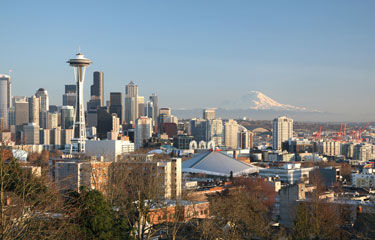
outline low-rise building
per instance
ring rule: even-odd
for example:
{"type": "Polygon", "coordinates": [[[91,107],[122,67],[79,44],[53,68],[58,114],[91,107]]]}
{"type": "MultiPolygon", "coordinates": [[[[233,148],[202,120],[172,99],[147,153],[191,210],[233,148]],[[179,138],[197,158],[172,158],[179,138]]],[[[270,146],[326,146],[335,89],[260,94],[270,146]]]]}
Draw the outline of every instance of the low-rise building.
{"type": "Polygon", "coordinates": [[[119,156],[133,152],[134,152],[134,144],[129,141],[121,140],[110,140],[106,139],[108,140],[94,140],[86,141],[86,155],[91,156],[103,156],[106,162],[107,161],[113,161],[117,160],[119,156]]]}
{"type": "Polygon", "coordinates": [[[370,168],[364,168],[361,173],[353,173],[352,176],[352,184],[354,187],[361,188],[374,188],[375,186],[375,173],[374,169],[370,168]]]}
{"type": "Polygon", "coordinates": [[[309,173],[314,169],[314,167],[306,168],[301,168],[301,164],[299,163],[287,163],[289,164],[285,164],[281,167],[261,168],[260,167],[259,172],[260,176],[268,178],[269,177],[279,177],[282,182],[292,184],[308,181],[309,177],[309,173]]]}

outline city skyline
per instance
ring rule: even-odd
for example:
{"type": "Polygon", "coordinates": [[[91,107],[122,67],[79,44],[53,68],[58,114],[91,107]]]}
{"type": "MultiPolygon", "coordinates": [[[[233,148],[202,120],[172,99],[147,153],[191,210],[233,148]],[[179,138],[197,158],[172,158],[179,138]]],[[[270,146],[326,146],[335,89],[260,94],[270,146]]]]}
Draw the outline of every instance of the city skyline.
{"type": "Polygon", "coordinates": [[[1,73],[8,74],[7,70],[11,68],[13,95],[29,96],[39,88],[44,88],[49,92],[51,104],[61,104],[61,96],[64,92],[64,85],[75,83],[71,71],[63,62],[80,46],[85,53],[94,63],[86,75],[84,102],[89,99],[93,71],[104,71],[106,80],[104,85],[105,101],[109,99],[109,92],[117,92],[132,80],[140,87],[140,96],[149,96],[155,92],[160,98],[160,105],[175,108],[192,108],[219,107],[222,99],[229,100],[254,90],[259,90],[282,103],[306,107],[334,113],[349,113],[357,120],[367,120],[375,116],[375,110],[371,111],[374,73],[375,51],[371,44],[375,38],[372,12],[375,8],[375,4],[369,1],[362,5],[346,1],[317,2],[301,4],[296,1],[273,5],[240,1],[236,5],[219,1],[202,3],[179,3],[169,4],[169,10],[155,3],[127,3],[114,2],[110,5],[78,3],[84,10],[81,16],[71,15],[68,5],[18,3],[6,1],[4,5],[4,17],[3,28],[7,33],[2,37],[0,49],[5,57],[0,59],[1,73]],[[70,16],[80,19],[89,18],[93,20],[83,24],[83,29],[65,23],[70,16]],[[105,13],[103,18],[98,19],[94,16],[102,9],[105,13]],[[80,30],[83,34],[75,39],[70,38],[80,30]],[[37,15],[33,13],[32,8],[41,8],[37,15]],[[49,62],[41,64],[43,58],[50,58],[49,62]]]}

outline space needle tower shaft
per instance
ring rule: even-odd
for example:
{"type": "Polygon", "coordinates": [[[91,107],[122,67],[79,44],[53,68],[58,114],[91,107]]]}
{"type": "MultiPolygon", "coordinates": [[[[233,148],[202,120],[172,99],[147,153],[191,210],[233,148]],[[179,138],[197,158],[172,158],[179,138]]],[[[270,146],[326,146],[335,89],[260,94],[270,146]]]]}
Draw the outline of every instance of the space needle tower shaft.
{"type": "Polygon", "coordinates": [[[73,58],[67,61],[74,69],[74,75],[75,77],[77,90],[76,95],[75,119],[74,126],[74,135],[72,141],[72,146],[74,146],[74,151],[80,153],[85,153],[86,132],[85,117],[84,111],[83,94],[83,86],[85,75],[87,65],[88,67],[92,63],[89,59],[85,58],[84,55],[79,52],[76,54],[76,58],[73,58]]]}

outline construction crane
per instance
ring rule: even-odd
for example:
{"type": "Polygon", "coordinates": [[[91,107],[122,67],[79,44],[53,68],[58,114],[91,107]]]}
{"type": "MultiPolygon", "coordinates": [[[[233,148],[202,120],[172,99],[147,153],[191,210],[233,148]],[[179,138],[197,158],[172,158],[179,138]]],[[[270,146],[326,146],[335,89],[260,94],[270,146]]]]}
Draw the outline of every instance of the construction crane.
{"type": "Polygon", "coordinates": [[[363,140],[362,137],[362,132],[370,125],[369,121],[362,129],[360,127],[359,131],[359,135],[358,133],[359,137],[359,140],[363,141],[361,140],[363,140]]]}
{"type": "Polygon", "coordinates": [[[314,134],[314,136],[316,139],[320,139],[321,135],[322,126],[320,126],[320,128],[318,132],[314,134]]]}

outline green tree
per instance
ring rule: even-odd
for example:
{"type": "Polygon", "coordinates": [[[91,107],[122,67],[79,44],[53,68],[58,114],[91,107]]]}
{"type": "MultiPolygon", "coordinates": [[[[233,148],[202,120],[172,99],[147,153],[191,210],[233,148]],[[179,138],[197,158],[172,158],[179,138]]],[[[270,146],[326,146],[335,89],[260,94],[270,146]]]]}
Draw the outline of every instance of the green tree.
{"type": "Polygon", "coordinates": [[[130,230],[126,216],[123,215],[113,210],[113,209],[108,203],[103,194],[97,190],[92,190],[88,191],[86,188],[82,188],[80,193],[75,192],[69,193],[70,196],[67,200],[67,204],[69,204],[77,211],[72,210],[71,215],[76,217],[74,221],[80,228],[84,239],[98,239],[102,240],[109,239],[130,239],[130,230]]]}

